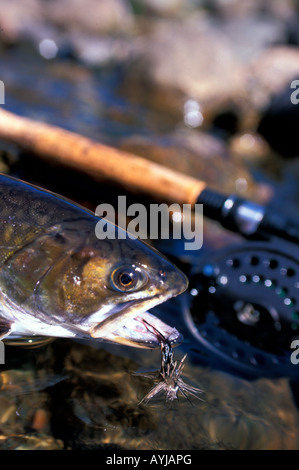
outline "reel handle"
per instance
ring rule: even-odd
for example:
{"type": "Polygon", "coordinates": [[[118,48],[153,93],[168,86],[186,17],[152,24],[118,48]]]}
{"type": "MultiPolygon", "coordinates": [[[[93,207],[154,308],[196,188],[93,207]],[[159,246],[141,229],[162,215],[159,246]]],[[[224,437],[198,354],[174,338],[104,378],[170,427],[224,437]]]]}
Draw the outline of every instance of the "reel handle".
{"type": "Polygon", "coordinates": [[[204,205],[204,215],[221,223],[221,225],[231,231],[239,233],[248,239],[266,239],[274,236],[298,243],[299,241],[299,224],[280,213],[234,195],[226,196],[208,188],[204,188],[196,201],[204,205]]]}

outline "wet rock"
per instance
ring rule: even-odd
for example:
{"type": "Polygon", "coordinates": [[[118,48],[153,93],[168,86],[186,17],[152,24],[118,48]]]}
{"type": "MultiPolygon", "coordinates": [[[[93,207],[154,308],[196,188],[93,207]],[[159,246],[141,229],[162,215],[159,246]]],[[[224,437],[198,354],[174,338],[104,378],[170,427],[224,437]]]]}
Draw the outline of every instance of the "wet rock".
{"type": "Polygon", "coordinates": [[[127,60],[130,56],[134,47],[134,45],[130,39],[122,37],[112,37],[108,35],[103,36],[97,35],[92,36],[85,34],[80,34],[76,33],[70,33],[68,40],[71,45],[73,51],[74,57],[88,66],[104,66],[113,63],[121,63],[127,60]]]}
{"type": "Polygon", "coordinates": [[[128,63],[126,71],[125,90],[138,99],[145,100],[150,106],[158,108],[162,111],[175,112],[180,117],[183,113],[184,103],[190,98],[197,101],[204,117],[214,109],[224,107],[230,99],[239,95],[241,85],[239,67],[232,52],[231,46],[225,35],[204,21],[186,21],[182,22],[170,21],[155,22],[150,34],[139,38],[139,50],[134,60],[128,63]],[[130,90],[126,85],[130,83],[130,90]]]}
{"type": "Polygon", "coordinates": [[[286,379],[271,380],[261,379],[254,382],[248,382],[242,379],[234,378],[218,371],[211,374],[207,373],[202,374],[201,382],[207,393],[207,404],[203,411],[202,422],[211,439],[226,448],[243,449],[263,449],[267,450],[292,449],[297,448],[299,442],[295,430],[298,419],[298,414],[293,401],[289,385],[286,379]],[[204,381],[208,378],[209,385],[204,381]]]}
{"type": "Polygon", "coordinates": [[[134,23],[133,15],[129,3],[124,0],[102,0],[98,2],[94,0],[77,0],[75,6],[73,1],[68,0],[45,2],[38,0],[25,0],[21,2],[2,0],[1,5],[0,19],[2,38],[9,42],[15,42],[25,36],[35,39],[44,37],[57,40],[62,36],[66,36],[72,33],[95,35],[93,34],[122,33],[126,32],[132,28],[134,23]]]}
{"type": "Polygon", "coordinates": [[[246,133],[237,134],[230,139],[228,145],[230,151],[234,159],[245,162],[247,164],[252,167],[259,166],[271,158],[273,160],[274,156],[272,151],[269,145],[265,139],[259,134],[255,132],[250,132],[246,133]]]}
{"type": "Polygon", "coordinates": [[[231,46],[239,62],[245,65],[266,49],[274,44],[285,42],[286,34],[284,25],[279,19],[267,14],[261,15],[251,15],[240,18],[232,19],[228,19],[222,22],[220,27],[222,32],[231,42],[231,46]]]}
{"type": "Polygon", "coordinates": [[[193,11],[199,7],[200,3],[196,0],[138,0],[134,0],[134,5],[135,9],[138,14],[153,14],[159,16],[168,16],[174,17],[183,16],[193,11]]]}
{"type": "Polygon", "coordinates": [[[200,12],[189,17],[183,21],[166,20],[156,21],[148,33],[140,36],[139,49],[128,63],[125,74],[124,90],[139,100],[144,100],[150,106],[176,113],[178,117],[183,114],[186,101],[190,99],[197,101],[203,119],[197,126],[207,127],[219,113],[229,113],[237,116],[245,112],[248,106],[247,75],[247,62],[252,60],[259,53],[273,43],[284,40],[284,30],[280,22],[271,16],[261,17],[251,16],[236,20],[218,21],[200,12]]]}
{"type": "Polygon", "coordinates": [[[216,14],[224,18],[242,18],[254,15],[264,14],[266,13],[280,20],[285,20],[293,15],[296,7],[294,0],[287,0],[283,2],[279,1],[257,0],[247,0],[240,2],[237,0],[211,0],[209,3],[210,9],[216,14]]]}
{"type": "Polygon", "coordinates": [[[63,445],[62,441],[57,440],[51,437],[44,435],[40,435],[34,436],[30,435],[12,434],[6,435],[0,435],[0,449],[3,450],[63,450],[63,445]]]}
{"type": "Polygon", "coordinates": [[[227,146],[223,141],[203,132],[185,129],[161,138],[149,138],[138,136],[132,136],[122,141],[121,148],[125,150],[144,157],[155,162],[166,166],[204,181],[212,188],[225,193],[237,193],[245,197],[249,197],[261,202],[266,200],[269,196],[265,190],[267,185],[260,185],[256,184],[246,167],[238,157],[235,159],[229,154],[227,146]]]}
{"type": "Polygon", "coordinates": [[[37,25],[41,24],[43,16],[42,5],[39,0],[24,0],[24,2],[19,2],[15,1],[11,2],[8,0],[2,0],[1,5],[0,17],[1,31],[1,39],[10,42],[14,42],[21,36],[27,34],[27,31],[34,30],[37,25]]]}
{"type": "Polygon", "coordinates": [[[96,34],[117,33],[127,31],[133,27],[133,18],[130,3],[124,0],[101,0],[100,2],[93,0],[76,0],[76,4],[71,0],[55,0],[45,6],[45,18],[47,22],[52,23],[68,33],[70,32],[96,34]]]}
{"type": "MultiPolygon", "coordinates": [[[[34,370],[29,368],[28,370],[8,369],[1,372],[0,377],[0,450],[21,450],[30,450],[37,449],[43,450],[62,449],[63,444],[50,435],[50,412],[47,405],[47,394],[43,391],[51,385],[51,377],[42,369],[38,375],[34,370]]],[[[11,349],[7,350],[6,359],[11,360],[11,349]]]]}

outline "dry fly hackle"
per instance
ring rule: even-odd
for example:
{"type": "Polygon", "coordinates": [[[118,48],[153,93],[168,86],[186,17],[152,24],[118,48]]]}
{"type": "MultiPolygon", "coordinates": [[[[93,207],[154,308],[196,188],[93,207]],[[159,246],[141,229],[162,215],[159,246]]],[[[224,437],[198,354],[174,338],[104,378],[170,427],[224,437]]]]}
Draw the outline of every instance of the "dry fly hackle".
{"type": "MultiPolygon", "coordinates": [[[[155,385],[145,397],[141,400],[139,404],[143,403],[147,404],[153,397],[161,392],[164,392],[167,401],[172,401],[178,398],[178,391],[191,403],[188,394],[198,399],[202,399],[197,395],[203,391],[186,383],[181,377],[187,355],[186,353],[180,362],[174,361],[172,349],[170,341],[165,338],[157,329],[144,320],[143,322],[148,330],[154,332],[157,338],[160,342],[161,350],[161,368],[159,374],[155,378],[155,385]]],[[[144,375],[145,377],[149,377],[149,375],[144,375]]]]}

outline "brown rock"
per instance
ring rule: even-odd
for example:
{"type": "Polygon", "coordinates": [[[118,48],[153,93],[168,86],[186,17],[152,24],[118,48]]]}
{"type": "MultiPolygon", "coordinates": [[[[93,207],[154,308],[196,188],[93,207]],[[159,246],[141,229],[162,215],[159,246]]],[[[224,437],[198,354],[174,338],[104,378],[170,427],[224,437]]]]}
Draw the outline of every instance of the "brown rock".
{"type": "Polygon", "coordinates": [[[132,136],[124,140],[121,145],[122,149],[137,154],[162,165],[166,166],[206,182],[208,186],[224,193],[237,193],[245,197],[252,198],[261,202],[268,198],[270,193],[266,196],[264,185],[257,185],[250,174],[246,167],[238,156],[234,159],[229,155],[227,146],[224,142],[206,133],[195,130],[189,130],[187,129],[156,140],[138,136],[132,136]]]}

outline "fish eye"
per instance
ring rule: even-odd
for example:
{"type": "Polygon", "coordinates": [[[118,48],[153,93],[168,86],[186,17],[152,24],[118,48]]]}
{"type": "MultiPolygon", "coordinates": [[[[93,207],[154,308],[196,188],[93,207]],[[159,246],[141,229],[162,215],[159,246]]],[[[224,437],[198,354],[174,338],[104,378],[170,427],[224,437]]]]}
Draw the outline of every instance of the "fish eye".
{"type": "Polygon", "coordinates": [[[136,291],[142,288],[146,284],[147,278],[146,274],[140,270],[136,270],[130,266],[122,266],[117,268],[112,272],[111,276],[110,283],[113,289],[121,292],[136,291]]]}

